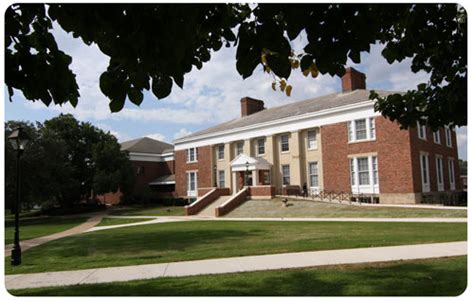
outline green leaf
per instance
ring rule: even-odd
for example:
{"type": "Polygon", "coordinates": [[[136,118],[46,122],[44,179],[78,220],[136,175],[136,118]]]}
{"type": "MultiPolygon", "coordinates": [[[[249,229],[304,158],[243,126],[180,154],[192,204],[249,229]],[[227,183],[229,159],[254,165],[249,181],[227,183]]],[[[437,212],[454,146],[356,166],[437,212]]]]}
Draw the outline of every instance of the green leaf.
{"type": "Polygon", "coordinates": [[[109,107],[111,111],[113,113],[121,111],[124,106],[124,101],[119,99],[114,99],[116,100],[112,100],[109,104],[109,107]]]}
{"type": "Polygon", "coordinates": [[[152,83],[152,90],[154,94],[158,99],[162,99],[168,96],[171,92],[172,85],[172,81],[170,77],[166,76],[162,76],[160,77],[154,77],[152,83]]]}
{"type": "Polygon", "coordinates": [[[133,87],[129,89],[128,94],[129,99],[136,105],[138,106],[142,103],[143,99],[143,94],[141,90],[137,88],[133,87]]]}

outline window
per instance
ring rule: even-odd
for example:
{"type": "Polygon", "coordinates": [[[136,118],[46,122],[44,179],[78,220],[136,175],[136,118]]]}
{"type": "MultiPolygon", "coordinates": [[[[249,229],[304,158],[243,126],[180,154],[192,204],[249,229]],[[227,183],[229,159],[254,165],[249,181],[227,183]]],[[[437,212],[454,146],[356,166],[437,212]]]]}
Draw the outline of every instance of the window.
{"type": "Polygon", "coordinates": [[[445,128],[446,136],[446,143],[448,147],[452,147],[452,142],[451,129],[449,128],[445,128]]]}
{"type": "Polygon", "coordinates": [[[288,152],[289,150],[289,138],[287,134],[280,136],[281,144],[281,152],[288,152]]]}
{"type": "Polygon", "coordinates": [[[422,139],[426,140],[426,127],[425,125],[421,125],[417,120],[417,124],[418,136],[421,140],[422,139]]]}
{"type": "Polygon", "coordinates": [[[282,165],[282,175],[283,185],[289,185],[290,183],[290,166],[288,165],[282,165]]]}
{"type": "Polygon", "coordinates": [[[377,156],[369,156],[367,157],[354,157],[349,159],[349,164],[351,181],[352,191],[354,193],[379,193],[378,169],[378,165],[377,156]]]}
{"type": "Polygon", "coordinates": [[[436,156],[436,165],[437,181],[437,185],[438,191],[444,191],[444,185],[443,172],[442,157],[440,156],[436,156]]]}
{"type": "Polygon", "coordinates": [[[144,166],[140,166],[138,167],[137,168],[137,174],[144,174],[145,172],[145,168],[144,166]]]}
{"type": "Polygon", "coordinates": [[[223,146],[222,144],[218,146],[217,149],[217,159],[219,160],[223,160],[224,158],[224,144],[223,146]]]}
{"type": "Polygon", "coordinates": [[[429,170],[429,166],[428,155],[426,154],[421,154],[420,157],[421,170],[422,186],[422,191],[425,192],[429,192],[430,190],[429,170]]]}
{"type": "Polygon", "coordinates": [[[449,160],[448,158],[448,171],[450,187],[450,190],[455,190],[455,173],[454,164],[454,160],[450,158],[449,160]]]}
{"type": "Polygon", "coordinates": [[[243,150],[244,142],[238,142],[236,145],[236,156],[237,156],[243,153],[243,150]]]}
{"type": "Polygon", "coordinates": [[[223,188],[225,187],[225,171],[223,170],[219,170],[218,173],[218,187],[223,188]]]}
{"type": "Polygon", "coordinates": [[[318,170],[318,163],[316,162],[309,162],[308,174],[309,178],[310,187],[319,187],[318,170]]]}
{"type": "Polygon", "coordinates": [[[197,196],[197,172],[188,172],[187,176],[187,190],[188,196],[197,196]]]}
{"type": "Polygon", "coordinates": [[[437,131],[433,132],[433,139],[434,143],[440,144],[441,143],[440,140],[440,133],[438,129],[437,131]]]}
{"type": "Polygon", "coordinates": [[[307,135],[308,143],[307,147],[309,150],[316,149],[317,149],[316,131],[314,130],[310,130],[312,131],[308,131],[307,135]]]}
{"type": "Polygon", "coordinates": [[[265,154],[265,140],[262,138],[257,140],[257,153],[258,155],[262,155],[265,154]]]}
{"type": "Polygon", "coordinates": [[[367,118],[363,119],[360,119],[347,122],[348,130],[348,134],[349,142],[360,141],[370,140],[374,140],[376,135],[375,126],[375,118],[367,118]]]}
{"type": "Polygon", "coordinates": [[[187,161],[188,163],[197,162],[197,148],[191,148],[187,149],[187,161]]]}

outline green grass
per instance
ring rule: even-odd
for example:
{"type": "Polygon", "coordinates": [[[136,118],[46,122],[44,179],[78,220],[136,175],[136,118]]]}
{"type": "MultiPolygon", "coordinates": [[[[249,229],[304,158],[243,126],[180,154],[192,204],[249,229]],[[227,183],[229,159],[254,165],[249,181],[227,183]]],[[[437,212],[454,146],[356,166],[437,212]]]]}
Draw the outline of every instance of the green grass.
{"type": "MultiPolygon", "coordinates": [[[[74,217],[70,218],[50,217],[32,217],[28,218],[20,218],[20,240],[26,240],[38,237],[49,235],[54,233],[61,232],[76,226],[86,221],[88,217],[74,217]]],[[[13,243],[14,229],[14,220],[6,220],[5,225],[5,244],[9,244],[13,243]]]]}
{"type": "Polygon", "coordinates": [[[120,207],[116,208],[109,213],[112,215],[120,215],[141,216],[139,215],[146,216],[183,216],[185,212],[184,207],[180,206],[168,206],[156,205],[152,206],[138,205],[131,205],[129,206],[120,208],[120,207]]]}
{"type": "Polygon", "coordinates": [[[91,232],[64,238],[29,250],[24,253],[22,265],[14,267],[8,264],[10,258],[5,258],[5,269],[7,274],[13,274],[119,266],[241,256],[304,251],[370,247],[454,241],[463,241],[467,239],[467,223],[392,223],[348,222],[271,222],[227,221],[188,221],[160,224],[154,224],[91,232]]]}
{"type": "Polygon", "coordinates": [[[334,266],[328,267],[228,274],[156,279],[104,284],[92,284],[61,287],[29,289],[10,291],[14,296],[457,296],[464,292],[467,285],[467,256],[447,258],[396,262],[365,265],[334,266]]]}
{"type": "Polygon", "coordinates": [[[349,217],[398,218],[435,217],[467,217],[467,210],[460,209],[456,210],[430,209],[405,208],[383,207],[377,207],[354,205],[347,205],[335,203],[326,203],[314,201],[299,200],[289,198],[288,207],[281,207],[281,199],[276,198],[272,200],[252,200],[248,201],[228,214],[226,217],[322,217],[332,218],[341,217],[349,217]]]}
{"type": "Polygon", "coordinates": [[[153,218],[109,218],[105,217],[107,218],[103,218],[101,222],[97,225],[97,227],[102,226],[107,226],[118,225],[134,223],[142,222],[146,221],[153,220],[153,218]]]}

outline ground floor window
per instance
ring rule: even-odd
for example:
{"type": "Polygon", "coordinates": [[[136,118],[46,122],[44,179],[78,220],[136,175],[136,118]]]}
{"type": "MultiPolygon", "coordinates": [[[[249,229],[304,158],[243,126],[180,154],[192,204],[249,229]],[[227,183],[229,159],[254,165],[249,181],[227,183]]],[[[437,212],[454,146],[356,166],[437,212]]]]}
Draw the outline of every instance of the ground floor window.
{"type": "Polygon", "coordinates": [[[437,183],[438,191],[444,191],[444,185],[443,172],[443,168],[442,157],[440,156],[436,156],[436,167],[437,179],[437,183]]]}
{"type": "Polygon", "coordinates": [[[290,185],[290,166],[286,164],[287,165],[282,165],[282,181],[283,185],[290,185]]]}
{"type": "Polygon", "coordinates": [[[223,170],[219,170],[218,173],[218,187],[223,188],[225,187],[225,171],[223,170]]]}
{"type": "Polygon", "coordinates": [[[197,172],[188,172],[187,175],[187,184],[188,196],[197,196],[197,172]]]}
{"type": "Polygon", "coordinates": [[[377,156],[363,156],[359,157],[354,157],[349,159],[349,163],[351,180],[352,192],[355,193],[379,193],[378,167],[377,156]]]}
{"type": "Polygon", "coordinates": [[[420,154],[420,163],[421,173],[422,187],[422,191],[425,192],[429,192],[430,190],[430,182],[429,177],[430,179],[429,172],[429,165],[428,154],[422,154],[424,153],[420,154]]]}
{"type": "Polygon", "coordinates": [[[308,171],[309,183],[311,188],[315,188],[319,187],[318,170],[318,163],[316,162],[309,162],[308,171]]]}
{"type": "Polygon", "coordinates": [[[448,171],[450,187],[451,190],[455,190],[455,177],[454,160],[450,158],[448,160],[448,171]]]}

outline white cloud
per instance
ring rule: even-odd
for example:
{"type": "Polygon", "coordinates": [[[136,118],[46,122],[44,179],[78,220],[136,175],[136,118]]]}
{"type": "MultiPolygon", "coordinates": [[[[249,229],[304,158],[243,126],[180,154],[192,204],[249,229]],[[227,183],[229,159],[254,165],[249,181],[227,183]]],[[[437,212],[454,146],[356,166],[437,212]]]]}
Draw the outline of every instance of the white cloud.
{"type": "Polygon", "coordinates": [[[131,139],[129,135],[121,133],[115,130],[110,126],[106,124],[102,123],[98,123],[94,125],[106,132],[109,132],[116,137],[119,142],[121,142],[126,141],[131,139]]]}
{"type": "Polygon", "coordinates": [[[163,134],[159,133],[153,133],[155,134],[150,134],[146,135],[146,137],[157,140],[162,141],[167,141],[166,137],[163,134]]]}
{"type": "Polygon", "coordinates": [[[174,139],[178,139],[191,134],[193,133],[185,128],[181,128],[179,131],[174,134],[174,139]]]}

